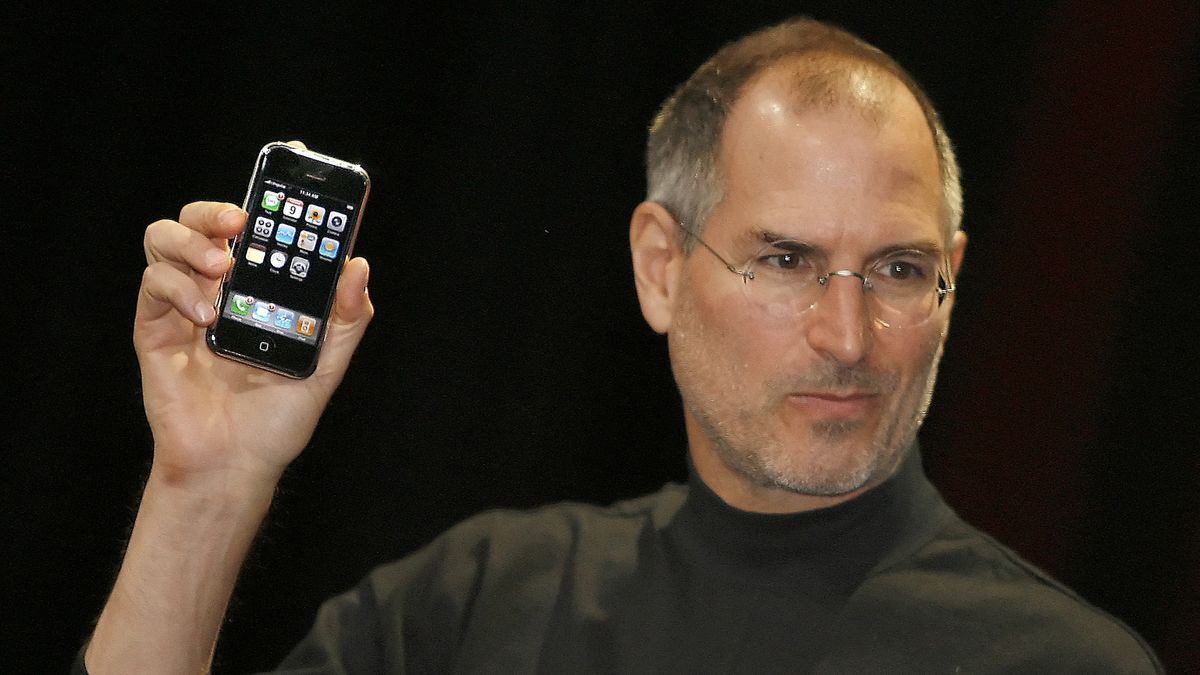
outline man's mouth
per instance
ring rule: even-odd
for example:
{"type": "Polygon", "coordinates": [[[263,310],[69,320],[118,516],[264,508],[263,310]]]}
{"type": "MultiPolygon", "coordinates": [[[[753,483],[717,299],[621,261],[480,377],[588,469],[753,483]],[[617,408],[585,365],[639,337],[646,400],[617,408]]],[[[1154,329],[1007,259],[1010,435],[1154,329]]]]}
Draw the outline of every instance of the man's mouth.
{"type": "Polygon", "coordinates": [[[856,390],[847,391],[804,391],[790,393],[787,398],[789,404],[814,416],[844,418],[863,417],[878,403],[879,395],[873,392],[856,390]]]}

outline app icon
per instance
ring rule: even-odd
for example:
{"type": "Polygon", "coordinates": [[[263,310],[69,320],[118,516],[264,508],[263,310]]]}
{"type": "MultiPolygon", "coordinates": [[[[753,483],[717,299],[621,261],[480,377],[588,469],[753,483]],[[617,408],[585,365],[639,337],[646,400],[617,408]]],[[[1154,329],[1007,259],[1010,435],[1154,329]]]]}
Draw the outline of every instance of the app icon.
{"type": "Polygon", "coordinates": [[[246,251],[245,257],[248,262],[256,265],[262,263],[264,260],[266,255],[266,251],[265,247],[259,244],[250,243],[246,251]]]}
{"type": "Polygon", "coordinates": [[[347,222],[347,218],[346,214],[338,212],[330,212],[328,218],[327,227],[330,231],[339,233],[343,231],[347,222]]]}
{"type": "Polygon", "coordinates": [[[299,237],[297,245],[301,249],[307,251],[312,251],[316,248],[318,237],[316,233],[311,231],[301,231],[299,237]]]}
{"type": "Polygon", "coordinates": [[[304,203],[298,199],[289,197],[284,204],[283,213],[286,218],[299,219],[303,210],[304,203]]]}
{"type": "Polygon", "coordinates": [[[275,308],[274,304],[258,302],[253,305],[251,316],[256,320],[263,322],[270,322],[273,313],[275,308]]]}
{"type": "Polygon", "coordinates": [[[280,205],[284,197],[284,193],[280,192],[272,192],[268,191],[264,193],[261,205],[266,210],[274,212],[280,210],[280,205]]]}
{"type": "Polygon", "coordinates": [[[296,227],[285,223],[280,223],[276,231],[275,239],[280,243],[286,245],[292,244],[295,238],[296,232],[296,227]]]}
{"type": "Polygon", "coordinates": [[[257,236],[268,238],[270,237],[274,227],[274,221],[268,218],[258,216],[255,222],[253,233],[257,236]]]}
{"type": "Polygon", "coordinates": [[[324,258],[331,259],[335,258],[338,252],[339,246],[339,241],[335,239],[327,237],[322,238],[319,250],[319,255],[324,258]]]}
{"type": "Polygon", "coordinates": [[[316,321],[312,316],[301,315],[296,326],[296,332],[306,336],[311,336],[315,333],[316,321]]]}
{"type": "Polygon", "coordinates": [[[295,317],[295,313],[290,310],[280,308],[276,313],[274,320],[274,325],[277,327],[288,330],[293,328],[295,317]]]}
{"type": "Polygon", "coordinates": [[[300,256],[293,256],[290,263],[289,268],[290,271],[295,277],[302,278],[306,277],[309,267],[309,262],[307,259],[300,256]]]}
{"type": "Polygon", "coordinates": [[[245,316],[249,314],[250,308],[253,304],[254,300],[252,297],[235,294],[230,306],[231,312],[235,314],[245,316]]]}
{"type": "Polygon", "coordinates": [[[309,205],[309,206],[305,216],[305,221],[315,226],[320,226],[324,219],[326,211],[325,208],[314,204],[309,205]]]}
{"type": "Polygon", "coordinates": [[[283,268],[287,262],[287,255],[284,251],[276,250],[271,253],[270,261],[271,266],[277,269],[283,268]]]}

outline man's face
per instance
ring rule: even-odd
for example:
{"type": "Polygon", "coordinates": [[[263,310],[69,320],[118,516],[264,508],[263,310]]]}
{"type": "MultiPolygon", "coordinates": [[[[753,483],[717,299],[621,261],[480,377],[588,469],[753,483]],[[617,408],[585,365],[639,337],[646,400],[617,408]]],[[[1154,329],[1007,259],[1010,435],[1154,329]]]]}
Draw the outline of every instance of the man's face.
{"type": "MultiPolygon", "coordinates": [[[[916,433],[931,394],[951,304],[949,300],[925,323],[905,328],[884,327],[873,322],[872,305],[857,277],[832,277],[815,307],[787,321],[771,317],[747,301],[740,279],[699,246],[684,260],[668,336],[673,368],[683,398],[693,459],[705,480],[769,500],[756,505],[768,509],[771,499],[796,495],[845,495],[878,482],[892,474],[916,433]]],[[[722,139],[721,162],[725,197],[710,215],[701,237],[731,263],[740,267],[763,246],[764,232],[800,241],[821,250],[829,270],[864,270],[888,247],[932,247],[958,264],[965,241],[959,234],[947,252],[941,220],[941,185],[932,137],[916,102],[904,88],[887,80],[862,82],[861,94],[885,102],[871,116],[851,105],[795,111],[784,75],[768,71],[751,86],[731,111],[722,139]]]]}

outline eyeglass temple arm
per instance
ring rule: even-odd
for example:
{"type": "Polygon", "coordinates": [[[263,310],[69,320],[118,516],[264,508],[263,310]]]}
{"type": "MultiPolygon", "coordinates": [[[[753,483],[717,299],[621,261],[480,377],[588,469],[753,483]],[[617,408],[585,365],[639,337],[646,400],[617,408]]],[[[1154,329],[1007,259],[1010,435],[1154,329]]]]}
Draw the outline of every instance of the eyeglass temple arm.
{"type": "Polygon", "coordinates": [[[681,221],[677,221],[681,230],[697,241],[720,261],[726,269],[742,278],[743,282],[753,279],[755,274],[752,271],[739,269],[729,262],[698,235],[681,221]]]}

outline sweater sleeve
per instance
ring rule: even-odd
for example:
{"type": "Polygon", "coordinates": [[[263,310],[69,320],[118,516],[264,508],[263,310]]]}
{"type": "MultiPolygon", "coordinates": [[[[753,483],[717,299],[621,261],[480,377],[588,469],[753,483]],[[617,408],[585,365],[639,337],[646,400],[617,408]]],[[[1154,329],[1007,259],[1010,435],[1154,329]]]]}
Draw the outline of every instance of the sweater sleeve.
{"type": "Polygon", "coordinates": [[[308,634],[273,672],[288,675],[350,675],[387,673],[397,675],[407,672],[446,672],[453,660],[454,649],[475,596],[488,544],[479,526],[469,523],[457,526],[407,558],[376,568],[351,590],[323,603],[308,634]]]}

